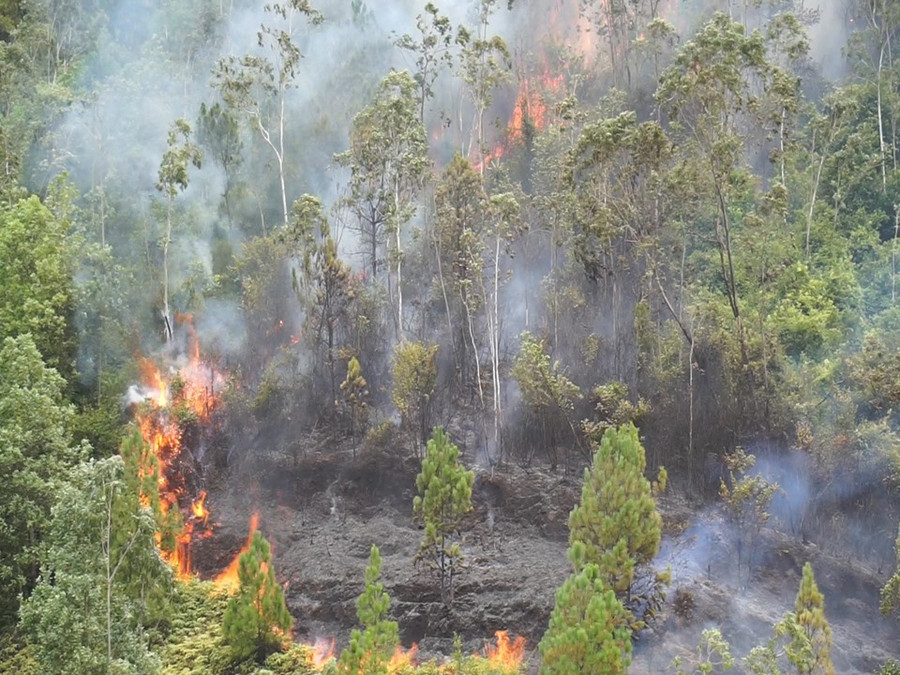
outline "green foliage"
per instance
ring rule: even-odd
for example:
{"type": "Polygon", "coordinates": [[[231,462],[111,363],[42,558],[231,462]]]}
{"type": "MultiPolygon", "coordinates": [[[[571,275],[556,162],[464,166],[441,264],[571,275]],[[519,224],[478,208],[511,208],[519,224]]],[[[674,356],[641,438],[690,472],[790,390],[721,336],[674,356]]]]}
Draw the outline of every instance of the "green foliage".
{"type": "Polygon", "coordinates": [[[227,671],[233,660],[222,631],[222,621],[229,599],[227,591],[215,587],[211,583],[192,580],[185,583],[179,583],[177,589],[159,645],[154,645],[163,665],[162,675],[217,675],[227,671]]]}
{"type": "Polygon", "coordinates": [[[293,620],[287,609],[282,591],[276,580],[274,569],[271,564],[270,546],[261,533],[255,531],[249,550],[240,557],[238,571],[240,586],[236,594],[229,602],[224,614],[222,627],[226,642],[230,645],[236,658],[243,659],[255,655],[258,662],[262,662],[268,654],[279,649],[291,627],[293,620]]]}
{"type": "Polygon", "coordinates": [[[23,635],[17,633],[7,633],[0,637],[0,675],[43,675],[41,667],[36,658],[34,646],[26,642],[23,635]]]}
{"type": "Polygon", "coordinates": [[[423,124],[419,117],[416,93],[417,85],[407,71],[394,71],[382,80],[371,103],[354,117],[350,135],[350,149],[334,157],[337,162],[351,171],[349,186],[350,194],[345,202],[357,220],[357,227],[362,236],[373,281],[377,277],[378,251],[384,244],[384,236],[389,231],[394,237],[391,253],[397,266],[402,256],[400,232],[416,211],[415,200],[423,184],[430,162],[427,153],[427,138],[423,124]]]}
{"type": "Polygon", "coordinates": [[[160,557],[155,542],[156,523],[150,511],[139,506],[124,477],[124,464],[119,456],[80,465],[72,473],[71,483],[62,488],[54,508],[39,582],[21,609],[21,625],[35,648],[36,658],[46,672],[73,675],[92,672],[147,673],[159,672],[158,658],[148,650],[144,624],[147,619],[147,598],[158,588],[164,589],[172,584],[172,572],[160,557]]]}
{"type": "Polygon", "coordinates": [[[630,663],[632,648],[628,614],[614,592],[604,582],[605,575],[595,563],[589,561],[585,546],[576,540],[570,547],[569,553],[575,564],[575,570],[558,591],[548,627],[539,645],[542,658],[541,675],[570,675],[575,672],[587,675],[606,675],[625,674],[630,663]]]}
{"type": "Polygon", "coordinates": [[[898,529],[898,535],[895,541],[895,549],[897,553],[897,569],[882,589],[880,607],[882,614],[887,615],[896,613],[900,608],[900,529],[898,529]]]}
{"type": "Polygon", "coordinates": [[[159,167],[156,188],[170,200],[187,188],[189,181],[189,164],[200,169],[202,162],[202,152],[199,147],[190,141],[192,129],[189,123],[183,117],[174,121],[168,132],[167,141],[167,148],[159,167]]]}
{"type": "Polygon", "coordinates": [[[421,342],[405,341],[395,346],[392,364],[393,386],[391,393],[391,398],[400,415],[403,425],[415,440],[416,454],[420,456],[420,450],[430,431],[430,422],[431,400],[437,385],[437,368],[436,357],[439,350],[439,345],[426,346],[421,342]]]}
{"type": "Polygon", "coordinates": [[[513,365],[511,375],[519,386],[526,405],[538,410],[557,410],[567,412],[572,412],[574,402],[582,397],[581,391],[561,370],[561,365],[558,361],[553,364],[541,341],[527,331],[520,335],[521,346],[513,365]]]}
{"type": "Polygon", "coordinates": [[[0,599],[0,625],[8,625],[15,613],[19,593],[27,593],[37,576],[39,549],[43,535],[50,521],[51,508],[69,469],[88,454],[89,448],[84,444],[75,447],[68,430],[75,410],[63,397],[65,383],[56,371],[46,366],[31,336],[26,334],[15,338],[7,337],[0,345],[0,473],[4,478],[4,497],[0,502],[0,599]]]}
{"type": "Polygon", "coordinates": [[[436,571],[440,579],[441,593],[446,603],[453,603],[453,581],[460,571],[463,560],[460,544],[460,530],[464,518],[473,508],[471,498],[474,481],[474,471],[467,471],[459,461],[459,449],[449,440],[442,428],[436,427],[428,444],[421,471],[416,478],[417,493],[413,503],[414,517],[424,525],[424,536],[415,561],[426,560],[430,568],[436,571]]]}
{"type": "Polygon", "coordinates": [[[346,406],[349,407],[350,427],[351,436],[355,438],[365,431],[368,415],[368,405],[366,400],[368,396],[367,382],[361,374],[360,364],[357,357],[353,356],[348,360],[346,377],[340,386],[346,406]]]}
{"type": "Polygon", "coordinates": [[[342,652],[337,668],[339,675],[388,675],[387,665],[399,643],[398,623],[387,619],[390,601],[381,581],[381,560],[378,548],[373,544],[370,551],[369,564],[365,573],[365,589],[357,602],[357,616],[363,627],[362,632],[356,629],[352,631],[348,647],[342,652]]]}
{"type": "Polygon", "coordinates": [[[708,675],[715,672],[729,671],[734,667],[735,661],[731,654],[729,645],[718,629],[704,629],[701,635],[701,639],[696,652],[696,657],[691,657],[690,664],[690,670],[682,670],[683,658],[677,657],[672,661],[677,675],[708,675]]]}
{"type": "MultiPolygon", "coordinates": [[[[559,361],[552,362],[543,342],[526,330],[520,336],[521,344],[512,366],[510,374],[519,387],[524,402],[535,426],[541,430],[539,442],[550,448],[560,441],[558,435],[571,433],[571,437],[565,440],[567,444],[575,443],[581,448],[581,436],[572,419],[575,402],[583,397],[578,386],[568,378],[559,361]]],[[[554,454],[553,459],[554,468],[556,463],[554,454]]],[[[565,459],[568,464],[568,452],[565,459]]]]}
{"type": "Polygon", "coordinates": [[[421,121],[425,122],[425,102],[435,95],[434,84],[442,68],[450,68],[453,59],[451,49],[453,40],[452,29],[449,19],[445,16],[440,14],[438,9],[433,3],[429,2],[425,5],[424,12],[416,17],[417,27],[422,37],[418,40],[406,33],[394,41],[395,46],[415,53],[417,69],[413,76],[419,91],[419,114],[421,121]]]}
{"type": "Polygon", "coordinates": [[[785,650],[788,661],[796,668],[798,675],[834,675],[835,671],[831,659],[830,652],[833,642],[832,633],[824,612],[824,597],[817,587],[811,565],[808,561],[804,566],[802,578],[795,604],[795,611],[787,615],[785,619],[776,626],[776,634],[789,638],[785,650]]]}
{"type": "Polygon", "coordinates": [[[639,398],[636,404],[631,402],[628,397],[628,386],[620,381],[614,381],[607,384],[595,386],[591,391],[591,398],[594,403],[595,419],[582,421],[582,426],[586,436],[593,442],[599,444],[604,434],[607,429],[621,426],[627,423],[635,424],[650,412],[650,405],[644,398],[639,398]]]}
{"type": "Polygon", "coordinates": [[[831,661],[830,652],[833,642],[831,630],[824,613],[824,599],[816,584],[811,566],[808,562],[804,565],[802,578],[795,604],[795,611],[789,612],[774,627],[775,637],[763,645],[755,647],[743,661],[744,668],[755,675],[782,675],[782,663],[786,660],[790,668],[799,675],[834,675],[835,671],[831,661]]]}
{"type": "Polygon", "coordinates": [[[616,429],[608,428],[595,450],[592,467],[585,470],[581,501],[572,511],[569,518],[569,547],[581,541],[584,562],[594,564],[605,585],[621,597],[627,597],[635,576],[635,567],[649,564],[658,551],[661,538],[661,517],[657,511],[651,484],[644,476],[646,460],[636,427],[631,423],[616,429]]]}
{"type": "Polygon", "coordinates": [[[739,568],[742,563],[744,548],[747,547],[747,567],[751,562],[752,546],[761,529],[769,519],[768,508],[772,498],[779,489],[778,484],[767,480],[759,474],[751,475],[749,473],[755,463],[755,456],[747,453],[740,447],[723,457],[729,472],[729,481],[721,480],[719,493],[724,505],[726,518],[733,527],[739,568]]]}
{"type": "Polygon", "coordinates": [[[764,645],[754,647],[742,661],[744,668],[753,675],[781,675],[776,648],[775,640],[771,640],[764,645]]]}
{"type": "Polygon", "coordinates": [[[0,331],[0,337],[16,337],[29,333],[47,364],[65,375],[71,374],[74,351],[74,338],[69,322],[74,307],[73,288],[71,277],[72,262],[66,240],[68,224],[59,220],[35,197],[19,200],[11,207],[0,208],[0,331]]]}

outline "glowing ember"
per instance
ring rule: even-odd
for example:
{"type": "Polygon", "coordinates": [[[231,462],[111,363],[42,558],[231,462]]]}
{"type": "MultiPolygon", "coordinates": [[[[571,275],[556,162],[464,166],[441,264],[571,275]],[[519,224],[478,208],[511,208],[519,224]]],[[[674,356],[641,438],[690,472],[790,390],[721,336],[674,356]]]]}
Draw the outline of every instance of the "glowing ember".
{"type": "Polygon", "coordinates": [[[402,646],[398,645],[392,657],[387,666],[389,675],[395,673],[399,670],[406,667],[410,667],[415,665],[414,658],[418,650],[418,646],[414,643],[409,650],[404,650],[402,646]]]}
{"type": "Polygon", "coordinates": [[[335,642],[334,637],[329,640],[322,638],[317,638],[314,643],[310,648],[310,665],[316,670],[321,671],[335,656],[334,650],[335,642]]]}
{"type": "Polygon", "coordinates": [[[259,516],[258,512],[253,514],[250,521],[250,531],[246,542],[239,552],[235,556],[226,569],[215,578],[214,583],[218,586],[225,588],[231,592],[236,592],[240,584],[238,572],[240,556],[249,551],[253,536],[258,527],[259,516]]]}
{"type": "Polygon", "coordinates": [[[526,643],[526,639],[521,636],[517,636],[511,644],[507,630],[501,630],[494,633],[497,640],[497,647],[488,646],[486,650],[486,657],[492,666],[510,670],[516,670],[520,668],[523,662],[526,643]]]}

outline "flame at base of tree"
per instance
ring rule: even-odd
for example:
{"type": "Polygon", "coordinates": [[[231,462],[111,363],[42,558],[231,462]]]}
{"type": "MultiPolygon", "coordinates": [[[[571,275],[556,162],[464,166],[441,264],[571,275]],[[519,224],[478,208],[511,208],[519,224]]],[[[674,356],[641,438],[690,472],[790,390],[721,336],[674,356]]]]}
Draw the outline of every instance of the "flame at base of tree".
{"type": "Polygon", "coordinates": [[[507,670],[517,670],[521,668],[524,659],[526,644],[526,639],[521,636],[517,636],[511,643],[508,631],[504,630],[498,630],[495,634],[497,642],[496,646],[489,645],[486,649],[486,658],[491,666],[501,668],[507,670]]]}
{"type": "Polygon", "coordinates": [[[335,658],[335,642],[334,638],[329,639],[321,638],[317,638],[314,642],[314,644],[309,646],[309,663],[315,670],[320,671],[324,669],[327,664],[335,658]]]}
{"type": "Polygon", "coordinates": [[[236,592],[240,585],[239,574],[238,575],[240,557],[250,549],[254,534],[258,528],[259,520],[259,513],[255,512],[252,516],[250,522],[250,529],[247,540],[241,549],[234,557],[230,564],[214,579],[214,583],[218,586],[226,589],[230,592],[236,592]]]}
{"type": "Polygon", "coordinates": [[[397,646],[393,655],[387,666],[389,674],[394,674],[399,670],[404,668],[411,667],[415,665],[414,659],[418,651],[418,645],[414,643],[409,649],[405,651],[401,645],[397,646]]]}

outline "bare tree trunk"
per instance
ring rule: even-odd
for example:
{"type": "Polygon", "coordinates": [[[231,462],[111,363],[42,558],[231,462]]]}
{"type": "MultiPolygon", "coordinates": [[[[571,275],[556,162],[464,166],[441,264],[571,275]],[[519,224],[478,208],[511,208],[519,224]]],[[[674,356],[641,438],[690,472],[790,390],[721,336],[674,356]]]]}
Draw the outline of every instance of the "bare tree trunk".
{"type": "Polygon", "coordinates": [[[892,291],[891,298],[893,304],[896,298],[896,285],[897,263],[897,245],[898,235],[900,235],[900,204],[894,204],[895,212],[895,227],[894,238],[892,244],[892,291]]]}
{"type": "Polygon", "coordinates": [[[404,342],[403,311],[402,280],[402,261],[403,253],[402,249],[399,207],[399,185],[395,184],[394,188],[395,220],[396,271],[397,277],[397,291],[398,303],[397,307],[398,325],[398,342],[404,342]]]}
{"type": "Polygon", "coordinates": [[[475,365],[476,373],[477,388],[482,409],[484,408],[484,397],[481,376],[479,355],[476,341],[470,304],[465,291],[461,289],[461,297],[466,314],[468,330],[473,352],[473,357],[475,365]]]}
{"type": "Polygon", "coordinates": [[[169,300],[169,283],[168,250],[171,239],[173,202],[171,195],[167,195],[167,210],[166,233],[163,243],[163,318],[166,342],[171,343],[173,338],[173,334],[170,311],[169,300]]]}
{"type": "Polygon", "coordinates": [[[878,117],[879,139],[880,144],[881,166],[883,190],[886,195],[886,150],[884,138],[882,100],[882,88],[881,83],[884,53],[886,47],[886,43],[881,45],[876,80],[878,117]]]}

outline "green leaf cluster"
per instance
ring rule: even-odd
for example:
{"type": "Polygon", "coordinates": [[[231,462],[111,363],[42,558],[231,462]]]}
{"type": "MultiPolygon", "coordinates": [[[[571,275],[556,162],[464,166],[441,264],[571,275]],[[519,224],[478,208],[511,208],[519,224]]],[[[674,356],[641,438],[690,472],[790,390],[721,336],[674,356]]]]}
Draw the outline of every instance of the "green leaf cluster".
{"type": "Polygon", "coordinates": [[[151,512],[129,498],[122,458],[116,457],[81,464],[72,471],[71,481],[62,488],[53,511],[39,582],[21,608],[21,626],[35,648],[37,660],[46,672],[74,675],[97,672],[133,673],[137,675],[159,672],[160,660],[148,649],[148,639],[144,627],[150,620],[148,598],[155,593],[166,591],[172,584],[172,572],[159,555],[155,542],[156,523],[151,512]]]}
{"type": "Polygon", "coordinates": [[[0,625],[11,623],[18,604],[19,593],[27,593],[37,576],[41,541],[50,523],[51,509],[71,467],[87,456],[89,449],[86,445],[75,446],[68,430],[75,410],[64,398],[65,383],[57,371],[46,366],[31,335],[25,334],[17,337],[6,337],[0,344],[0,473],[4,481],[4,495],[0,503],[0,600],[0,625]]]}

